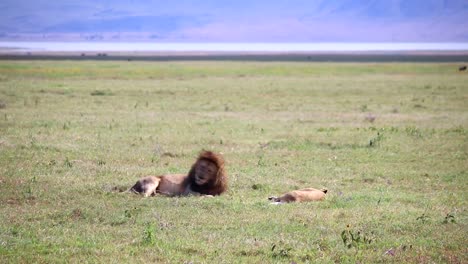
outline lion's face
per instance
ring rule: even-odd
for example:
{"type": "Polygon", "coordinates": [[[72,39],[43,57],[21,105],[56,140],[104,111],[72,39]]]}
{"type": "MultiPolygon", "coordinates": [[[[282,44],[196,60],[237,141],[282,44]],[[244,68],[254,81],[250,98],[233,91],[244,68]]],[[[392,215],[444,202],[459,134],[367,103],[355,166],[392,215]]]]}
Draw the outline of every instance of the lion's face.
{"type": "Polygon", "coordinates": [[[194,182],[198,185],[202,186],[207,184],[211,181],[216,178],[218,171],[218,167],[213,162],[206,160],[202,159],[197,162],[195,169],[194,178],[194,182]]]}

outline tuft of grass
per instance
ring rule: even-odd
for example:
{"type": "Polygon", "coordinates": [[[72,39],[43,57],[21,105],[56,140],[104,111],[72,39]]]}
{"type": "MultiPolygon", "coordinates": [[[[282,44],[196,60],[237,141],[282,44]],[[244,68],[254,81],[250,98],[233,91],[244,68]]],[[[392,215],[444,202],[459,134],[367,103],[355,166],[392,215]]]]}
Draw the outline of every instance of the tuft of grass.
{"type": "Polygon", "coordinates": [[[143,240],[142,240],[144,245],[153,246],[155,245],[157,240],[156,235],[156,229],[153,224],[149,223],[147,223],[144,230],[143,235],[143,240]]]}
{"type": "Polygon", "coordinates": [[[109,91],[97,90],[93,91],[89,94],[92,96],[108,96],[113,95],[113,93],[109,91]]]}
{"type": "Polygon", "coordinates": [[[369,147],[375,147],[379,145],[380,143],[384,138],[383,133],[379,132],[377,132],[377,135],[369,141],[369,147]]]}
{"type": "Polygon", "coordinates": [[[452,223],[456,223],[455,216],[454,214],[448,213],[444,218],[443,223],[445,224],[452,223]]]}
{"type": "Polygon", "coordinates": [[[340,235],[343,243],[348,249],[354,247],[358,248],[372,243],[375,240],[373,231],[369,232],[364,232],[361,230],[355,230],[351,229],[349,225],[348,225],[346,229],[342,231],[340,235]]]}
{"type": "Polygon", "coordinates": [[[426,223],[430,220],[430,216],[429,216],[425,213],[423,213],[423,214],[417,217],[416,220],[419,221],[424,224],[425,223],[426,223]]]}
{"type": "Polygon", "coordinates": [[[73,166],[73,165],[72,161],[70,161],[67,156],[64,161],[64,166],[68,168],[72,168],[73,166]]]}

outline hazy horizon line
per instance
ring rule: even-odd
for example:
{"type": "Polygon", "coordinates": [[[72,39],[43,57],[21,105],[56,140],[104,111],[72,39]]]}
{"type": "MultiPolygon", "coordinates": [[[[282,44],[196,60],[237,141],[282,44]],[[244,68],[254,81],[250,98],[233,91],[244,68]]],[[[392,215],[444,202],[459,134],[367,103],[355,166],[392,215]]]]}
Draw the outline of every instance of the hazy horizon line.
{"type": "Polygon", "coordinates": [[[149,51],[202,51],[233,52],[237,51],[254,52],[276,52],[339,51],[468,51],[468,42],[121,42],[71,41],[0,41],[0,49],[15,51],[53,51],[62,52],[85,51],[107,51],[111,52],[126,51],[140,52],[149,51]]]}

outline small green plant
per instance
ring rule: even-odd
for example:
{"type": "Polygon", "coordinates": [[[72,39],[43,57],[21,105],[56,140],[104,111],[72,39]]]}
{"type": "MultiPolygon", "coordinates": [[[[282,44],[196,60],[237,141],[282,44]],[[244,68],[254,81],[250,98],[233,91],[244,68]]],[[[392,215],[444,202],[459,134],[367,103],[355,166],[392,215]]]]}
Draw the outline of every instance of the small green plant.
{"type": "Polygon", "coordinates": [[[101,96],[110,95],[110,94],[104,91],[100,90],[96,90],[90,93],[91,96],[101,96]]]}
{"type": "Polygon", "coordinates": [[[262,184],[254,184],[250,187],[254,190],[263,190],[267,188],[262,184]]]}
{"type": "Polygon", "coordinates": [[[266,164],[266,162],[264,160],[264,154],[263,152],[259,154],[258,157],[257,165],[260,166],[265,166],[266,164]]]}
{"type": "Polygon", "coordinates": [[[372,138],[369,142],[369,147],[374,147],[378,145],[380,141],[382,141],[384,138],[383,134],[379,132],[378,132],[376,137],[372,138]]]}
{"type": "Polygon", "coordinates": [[[349,224],[346,229],[341,232],[341,237],[344,244],[347,248],[350,248],[354,247],[358,248],[362,246],[363,245],[371,244],[374,240],[374,233],[372,232],[369,234],[364,233],[359,230],[355,231],[356,230],[351,230],[349,224]]]}
{"type": "Polygon", "coordinates": [[[85,219],[85,218],[84,214],[82,210],[78,208],[76,208],[71,212],[70,216],[72,219],[77,220],[81,219],[85,219]]]}
{"type": "MultiPolygon", "coordinates": [[[[143,239],[143,244],[148,245],[154,245],[156,242],[156,231],[155,227],[151,223],[147,223],[144,230],[143,239]]],[[[129,213],[128,211],[125,215],[125,216],[129,215],[129,213]]]]}
{"type": "Polygon", "coordinates": [[[33,191],[31,185],[29,185],[26,188],[25,192],[24,190],[24,197],[25,199],[29,199],[33,198],[33,191]]]}
{"type": "Polygon", "coordinates": [[[407,135],[415,137],[420,138],[422,137],[422,133],[419,128],[412,126],[410,126],[405,128],[405,131],[407,135]]]}
{"type": "Polygon", "coordinates": [[[31,135],[29,135],[30,139],[30,142],[31,148],[36,148],[37,146],[37,142],[36,138],[31,135]]]}
{"type": "Polygon", "coordinates": [[[132,217],[131,210],[126,209],[124,212],[124,217],[127,218],[131,218],[132,217]]]}
{"type": "Polygon", "coordinates": [[[67,156],[64,162],[64,165],[69,168],[72,168],[73,166],[72,162],[68,159],[68,158],[67,156]]]}
{"type": "Polygon", "coordinates": [[[430,217],[424,213],[415,219],[418,221],[421,221],[423,223],[427,223],[429,221],[430,217]]]}
{"type": "Polygon", "coordinates": [[[275,258],[286,258],[290,257],[290,253],[292,249],[291,247],[284,247],[280,248],[275,244],[274,243],[271,249],[272,253],[272,257],[275,258]]]}
{"type": "Polygon", "coordinates": [[[456,223],[455,216],[453,214],[449,213],[444,217],[443,224],[453,223],[456,223]]]}
{"type": "Polygon", "coordinates": [[[63,129],[66,130],[70,129],[70,127],[71,123],[67,121],[67,123],[66,121],[63,125],[63,129]]]}
{"type": "Polygon", "coordinates": [[[106,92],[97,90],[90,93],[92,94],[90,95],[95,96],[99,96],[106,95],[106,92]]]}
{"type": "Polygon", "coordinates": [[[11,226],[10,233],[10,234],[16,237],[20,234],[20,231],[18,226],[13,226],[12,228],[11,226]]]}

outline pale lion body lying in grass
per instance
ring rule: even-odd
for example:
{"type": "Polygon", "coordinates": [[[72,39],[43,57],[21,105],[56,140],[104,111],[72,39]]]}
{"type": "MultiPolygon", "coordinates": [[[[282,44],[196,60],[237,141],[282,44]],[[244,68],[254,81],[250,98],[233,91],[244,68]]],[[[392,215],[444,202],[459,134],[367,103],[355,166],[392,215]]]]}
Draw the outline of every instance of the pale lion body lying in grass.
{"type": "Polygon", "coordinates": [[[306,188],[304,189],[296,190],[286,193],[279,197],[274,197],[276,196],[269,197],[269,200],[272,201],[277,204],[286,203],[296,202],[319,201],[325,199],[326,193],[327,193],[327,189],[321,189],[321,190],[313,188],[306,188]]]}

